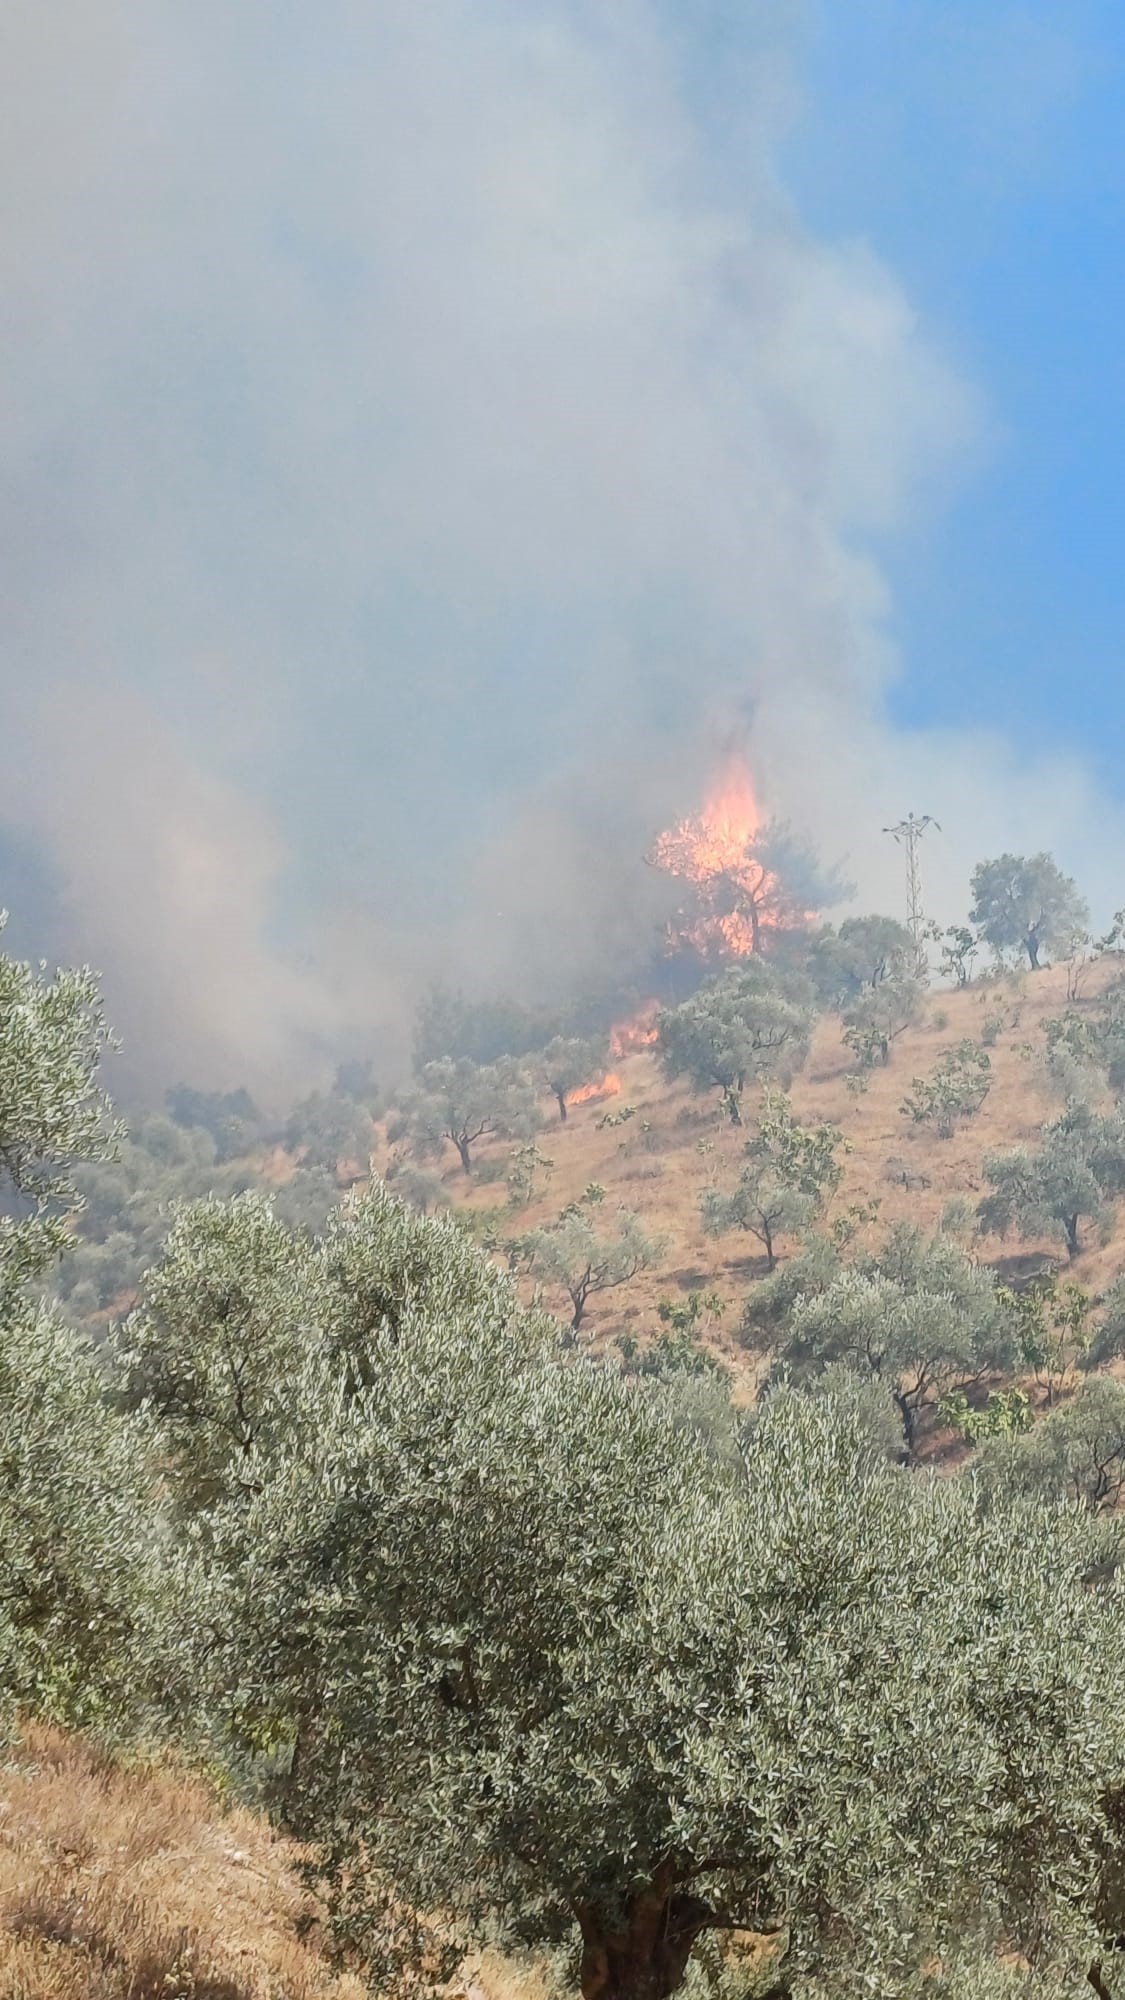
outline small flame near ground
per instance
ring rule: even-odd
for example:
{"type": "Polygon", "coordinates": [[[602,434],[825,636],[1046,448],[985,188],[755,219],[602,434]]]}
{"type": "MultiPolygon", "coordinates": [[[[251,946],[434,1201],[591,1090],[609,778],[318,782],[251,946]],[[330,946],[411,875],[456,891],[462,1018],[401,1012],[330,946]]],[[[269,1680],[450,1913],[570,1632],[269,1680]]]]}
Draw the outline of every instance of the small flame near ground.
{"type": "Polygon", "coordinates": [[[610,1051],[617,1060],[629,1054],[638,1053],[655,1044],[658,1032],[656,1022],[659,1006],[656,1001],[650,1001],[630,1018],[614,1025],[610,1032],[610,1051]]]}
{"type": "Polygon", "coordinates": [[[607,1072],[602,1078],[567,1092],[566,1099],[568,1107],[595,1102],[620,1094],[622,1088],[620,1079],[615,1072],[607,1072]]]}

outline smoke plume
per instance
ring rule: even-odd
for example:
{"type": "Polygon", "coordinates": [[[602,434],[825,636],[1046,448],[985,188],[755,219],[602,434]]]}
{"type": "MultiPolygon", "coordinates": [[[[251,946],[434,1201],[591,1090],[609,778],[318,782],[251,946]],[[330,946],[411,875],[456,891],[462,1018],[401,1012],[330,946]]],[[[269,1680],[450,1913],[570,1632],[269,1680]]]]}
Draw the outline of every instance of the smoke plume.
{"type": "Polygon", "coordinates": [[[925,855],[937,915],[962,916],[971,861],[996,848],[1052,846],[1101,908],[1114,891],[1103,852],[1121,823],[1072,761],[1026,768],[988,737],[895,731],[883,706],[897,671],[876,545],[971,470],[986,425],[976,395],[937,352],[890,272],[862,247],[816,240],[779,183],[776,155],[793,94],[789,9],[748,6],[737,171],[722,171],[657,0],[325,0],[321,7],[14,0],[4,13],[0,168],[11,194],[0,261],[4,311],[0,409],[8,644],[0,695],[9,773],[0,810],[16,890],[35,876],[35,909],[13,912],[45,949],[99,963],[138,1078],[257,1083],[313,1073],[349,1044],[394,1053],[417,985],[439,966],[473,984],[557,992],[646,935],[653,889],[640,860],[658,826],[694,808],[719,736],[747,716],[756,783],[768,808],[800,822],[857,878],[864,903],[899,908],[901,857],[879,829],[911,807],[943,821],[925,855]]]}

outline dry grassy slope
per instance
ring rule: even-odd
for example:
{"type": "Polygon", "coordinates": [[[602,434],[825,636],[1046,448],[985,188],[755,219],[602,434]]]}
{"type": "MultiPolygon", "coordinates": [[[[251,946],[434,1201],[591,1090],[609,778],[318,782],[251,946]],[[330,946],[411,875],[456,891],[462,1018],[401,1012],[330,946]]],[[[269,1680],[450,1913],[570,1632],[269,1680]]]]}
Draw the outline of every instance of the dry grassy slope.
{"type": "Polygon", "coordinates": [[[120,1766],[83,1740],[31,1723],[0,1751],[0,1993],[8,2000],[363,2000],[367,1990],[351,1977],[334,1977],[303,1933],[317,1913],[295,1873],[296,1850],[275,1835],[261,1818],[243,1810],[223,1810],[204,1784],[185,1774],[120,1766]]]}
{"type": "MultiPolygon", "coordinates": [[[[857,1202],[881,1203],[872,1241],[886,1224],[903,1217],[932,1226],[952,1195],[979,1198],[981,1157],[989,1150],[1035,1142],[1040,1126],[1061,1108],[1043,1083],[1043,1021],[1067,1007],[1065,968],[1040,973],[931,994],[923,1021],[898,1039],[888,1068],[871,1071],[867,1091],[857,1097],[846,1086],[851,1060],[834,1016],[821,1020],[807,1069],[792,1086],[794,1107],[803,1121],[827,1120],[840,1125],[850,1146],[843,1184],[830,1213],[857,1202]],[[1002,1014],[1004,1026],[990,1052],[994,1081],[984,1108],[949,1140],[938,1139],[903,1116],[899,1107],[913,1077],[927,1073],[943,1050],[965,1038],[979,1039],[986,1019],[1002,1014]],[[888,1162],[897,1160],[930,1185],[907,1187],[888,1178],[888,1162]]],[[[729,1304],[712,1343],[744,1368],[734,1337],[740,1299],[764,1267],[749,1236],[707,1238],[699,1225],[699,1196],[709,1184],[734,1182],[744,1135],[720,1114],[716,1094],[705,1098],[664,1081],[655,1058],[640,1054],[618,1064],[622,1093],[612,1100],[574,1107],[565,1126],[548,1118],[537,1142],[555,1165],[543,1192],[524,1212],[499,1224],[509,1234],[550,1220],[592,1181],[605,1186],[607,1221],[615,1204],[628,1205],[666,1242],[659,1264],[622,1288],[591,1300],[584,1332],[599,1340],[628,1330],[642,1338],[656,1328],[656,1302],[698,1288],[713,1289],[729,1304]],[[598,1124],[606,1112],[634,1105],[636,1117],[616,1129],[598,1124]]],[[[1072,1268],[1075,1279],[1097,1292],[1125,1267],[1125,1217],[1121,1231],[1107,1247],[1090,1247],[1072,1268]]],[[[444,1185],[456,1206],[491,1209],[504,1200],[504,1180],[485,1185],[467,1181],[456,1164],[445,1163],[444,1185]]],[[[998,1259],[1059,1246],[1011,1241],[983,1244],[983,1255],[998,1259]]],[[[1091,1007],[1110,974],[1098,967],[1091,972],[1079,1006],[1091,1007]]],[[[511,1144],[497,1140],[478,1145],[478,1161],[506,1161],[511,1144]]],[[[562,1311],[561,1296],[546,1301],[562,1311]]]]}

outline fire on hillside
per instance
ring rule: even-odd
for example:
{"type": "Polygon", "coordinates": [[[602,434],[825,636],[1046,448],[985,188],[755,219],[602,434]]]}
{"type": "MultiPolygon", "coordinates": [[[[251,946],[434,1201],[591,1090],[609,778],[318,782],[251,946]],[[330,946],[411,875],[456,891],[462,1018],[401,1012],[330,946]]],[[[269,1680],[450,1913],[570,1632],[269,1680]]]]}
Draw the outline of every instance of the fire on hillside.
{"type": "Polygon", "coordinates": [[[648,858],[651,865],[691,886],[691,898],[669,925],[668,940],[673,950],[689,947],[707,962],[746,957],[760,948],[762,927],[778,927],[791,919],[783,907],[780,883],[755,850],[765,825],[742,753],[730,750],[726,756],[698,814],[686,818],[657,838],[648,858]]]}
{"type": "Polygon", "coordinates": [[[588,1103],[595,1103],[619,1094],[621,1090],[621,1080],[614,1072],[607,1072],[601,1078],[567,1092],[566,1097],[567,1106],[571,1107],[588,1103]]]}

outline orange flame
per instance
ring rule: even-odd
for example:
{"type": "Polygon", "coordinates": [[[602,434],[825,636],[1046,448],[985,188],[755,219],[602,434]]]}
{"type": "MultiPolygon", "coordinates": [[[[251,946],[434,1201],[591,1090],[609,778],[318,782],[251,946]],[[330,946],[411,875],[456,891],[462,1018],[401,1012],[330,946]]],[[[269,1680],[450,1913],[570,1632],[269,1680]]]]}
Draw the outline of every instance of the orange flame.
{"type": "Polygon", "coordinates": [[[696,886],[696,910],[674,922],[670,932],[675,942],[692,944],[705,958],[748,956],[757,946],[760,927],[781,921],[769,901],[776,882],[751,850],[763,823],[745,760],[737,751],[728,753],[698,815],[688,817],[656,839],[650,858],[654,866],[696,886]]]}
{"type": "Polygon", "coordinates": [[[619,1078],[614,1072],[608,1072],[598,1081],[594,1081],[566,1093],[567,1106],[574,1106],[586,1103],[597,1102],[620,1093],[622,1085],[619,1078]]]}
{"type": "Polygon", "coordinates": [[[657,1002],[653,1001],[646,1004],[636,1015],[614,1025],[610,1032],[610,1049],[613,1056],[618,1059],[630,1054],[639,1052],[655,1043],[657,1038],[656,1016],[659,1010],[657,1002]]]}

